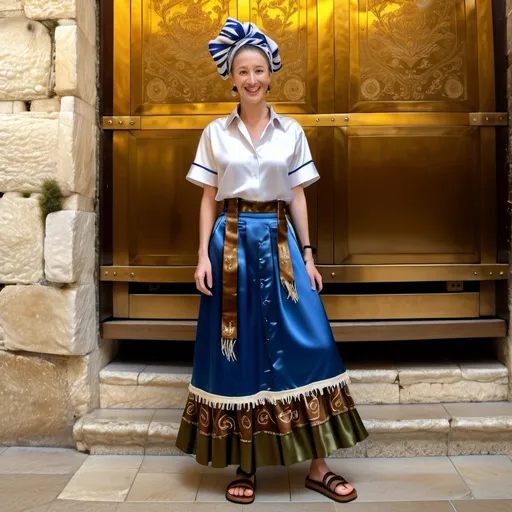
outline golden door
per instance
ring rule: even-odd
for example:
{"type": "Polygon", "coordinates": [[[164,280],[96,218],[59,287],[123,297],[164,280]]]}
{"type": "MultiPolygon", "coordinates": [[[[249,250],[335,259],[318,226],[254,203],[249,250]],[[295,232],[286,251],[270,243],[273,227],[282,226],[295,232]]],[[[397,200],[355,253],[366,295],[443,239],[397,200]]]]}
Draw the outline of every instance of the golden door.
{"type": "Polygon", "coordinates": [[[197,258],[200,188],[184,180],[203,128],[215,117],[228,114],[235,106],[228,81],[222,82],[207,51],[207,42],[216,36],[228,16],[252,21],[279,43],[284,68],[274,76],[269,99],[277,111],[295,118],[304,126],[321,179],[307,190],[312,244],[318,247],[318,261],[326,286],[323,299],[329,318],[334,321],[476,319],[495,316],[495,281],[507,279],[507,267],[496,262],[495,126],[507,124],[506,115],[495,112],[491,0],[113,0],[113,115],[103,117],[103,126],[113,136],[112,225],[113,260],[102,266],[101,279],[113,283],[113,317],[129,319],[195,320],[200,299],[192,283],[197,258]]]}

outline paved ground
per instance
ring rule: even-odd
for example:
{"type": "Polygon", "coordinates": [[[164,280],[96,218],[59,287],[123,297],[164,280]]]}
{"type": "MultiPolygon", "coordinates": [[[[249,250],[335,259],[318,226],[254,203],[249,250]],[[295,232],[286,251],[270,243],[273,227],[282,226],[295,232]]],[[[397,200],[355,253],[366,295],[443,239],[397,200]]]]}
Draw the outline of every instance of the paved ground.
{"type": "Polygon", "coordinates": [[[263,468],[259,473],[256,504],[243,508],[224,501],[224,490],[235,468],[216,470],[199,466],[191,457],[123,456],[88,456],[69,449],[21,448],[0,448],[0,512],[242,512],[338,512],[342,511],[365,512],[512,512],[512,459],[505,456],[483,456],[383,459],[334,459],[330,461],[331,468],[343,474],[358,488],[360,498],[350,505],[336,505],[319,495],[304,488],[303,480],[308,464],[304,463],[287,468],[263,468]]]}

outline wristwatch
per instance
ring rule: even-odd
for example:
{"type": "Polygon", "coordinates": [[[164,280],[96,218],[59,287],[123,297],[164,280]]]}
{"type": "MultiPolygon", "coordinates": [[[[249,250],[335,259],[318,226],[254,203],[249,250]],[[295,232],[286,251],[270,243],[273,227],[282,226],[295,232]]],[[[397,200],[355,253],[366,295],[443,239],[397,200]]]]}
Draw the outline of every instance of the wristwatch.
{"type": "Polygon", "coordinates": [[[312,254],[316,254],[317,251],[316,248],[310,245],[304,245],[303,248],[303,253],[304,251],[304,250],[309,248],[310,249],[312,250],[312,254]]]}

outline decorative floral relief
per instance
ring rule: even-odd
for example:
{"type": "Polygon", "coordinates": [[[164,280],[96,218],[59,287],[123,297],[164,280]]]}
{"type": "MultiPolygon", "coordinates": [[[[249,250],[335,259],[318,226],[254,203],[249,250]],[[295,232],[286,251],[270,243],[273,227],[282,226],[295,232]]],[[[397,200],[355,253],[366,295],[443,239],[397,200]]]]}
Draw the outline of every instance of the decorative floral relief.
{"type": "Polygon", "coordinates": [[[360,73],[360,87],[361,99],[369,101],[454,100],[460,101],[466,99],[466,72],[464,36],[458,33],[456,5],[457,0],[368,0],[368,22],[367,39],[361,42],[360,73]]]}
{"type": "MultiPolygon", "coordinates": [[[[233,101],[230,84],[221,80],[208,51],[208,41],[216,37],[229,14],[229,0],[152,0],[148,10],[148,30],[143,36],[143,69],[144,101],[158,104],[227,101],[233,101]]],[[[306,31],[299,27],[299,0],[256,0],[252,13],[252,21],[279,44],[284,67],[273,78],[270,101],[304,101],[306,92],[307,58],[306,31]]]]}

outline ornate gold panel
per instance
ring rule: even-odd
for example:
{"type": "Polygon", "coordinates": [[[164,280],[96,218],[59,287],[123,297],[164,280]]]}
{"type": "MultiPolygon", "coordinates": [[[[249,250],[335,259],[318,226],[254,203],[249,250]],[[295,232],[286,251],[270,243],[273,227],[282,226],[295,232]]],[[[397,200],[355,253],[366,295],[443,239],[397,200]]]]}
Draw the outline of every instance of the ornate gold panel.
{"type": "MultiPolygon", "coordinates": [[[[336,110],[361,112],[376,111],[467,111],[479,108],[479,63],[478,38],[493,35],[484,33],[485,27],[477,27],[477,17],[486,15],[483,8],[477,12],[476,5],[485,3],[473,0],[361,0],[350,2],[349,15],[336,15],[336,35],[350,27],[350,48],[343,37],[336,39],[336,77],[350,77],[349,89],[337,79],[336,110]]],[[[341,11],[347,10],[346,0],[335,0],[341,11]]],[[[494,84],[481,84],[487,88],[494,84]]]]}
{"type": "Polygon", "coordinates": [[[479,218],[480,159],[479,154],[479,130],[472,127],[453,127],[437,128],[410,127],[404,128],[378,127],[336,128],[336,169],[335,262],[339,264],[460,263],[472,263],[480,261],[479,218]]]}
{"type": "Polygon", "coordinates": [[[317,30],[316,2],[305,0],[278,0],[271,2],[260,0],[201,0],[156,0],[150,1],[132,0],[131,33],[131,114],[228,113],[233,109],[236,101],[231,94],[231,84],[229,80],[223,81],[218,74],[208,51],[208,41],[217,36],[226,18],[230,16],[254,22],[280,45],[283,68],[273,77],[272,90],[267,99],[280,105],[281,111],[300,112],[316,112],[318,107],[317,30]]]}
{"type": "MultiPolygon", "coordinates": [[[[117,254],[124,254],[123,260],[116,260],[115,264],[140,265],[195,265],[197,261],[197,250],[199,242],[199,209],[202,189],[188,182],[185,178],[196,151],[202,130],[142,130],[115,133],[114,157],[118,162],[114,179],[116,198],[114,213],[114,234],[117,254]]],[[[313,184],[307,191],[311,243],[316,245],[318,239],[317,230],[318,184],[313,184]]],[[[313,157],[317,155],[317,128],[306,129],[313,157]]],[[[327,259],[324,263],[331,263],[332,259],[327,259]]]]}
{"type": "Polygon", "coordinates": [[[227,16],[253,21],[279,43],[284,67],[274,78],[268,99],[278,111],[296,118],[305,129],[321,179],[307,190],[311,243],[318,248],[317,259],[326,283],[382,283],[382,294],[323,296],[329,319],[468,318],[495,315],[495,286],[492,281],[508,271],[496,265],[496,127],[505,121],[495,115],[492,1],[486,0],[114,0],[114,84],[112,117],[103,120],[105,129],[113,129],[113,266],[102,269],[114,283],[114,316],[132,318],[196,318],[198,296],[134,295],[128,282],[189,282],[197,259],[200,188],[185,181],[203,127],[218,116],[227,114],[236,106],[229,83],[221,80],[207,50],[207,42],[216,36],[227,16]],[[427,293],[420,283],[409,295],[398,294],[392,283],[439,281],[481,281],[470,293],[427,293]]]}

